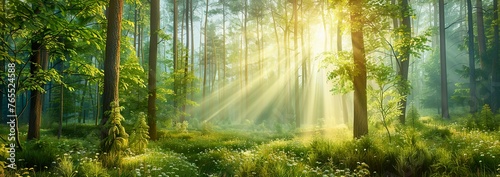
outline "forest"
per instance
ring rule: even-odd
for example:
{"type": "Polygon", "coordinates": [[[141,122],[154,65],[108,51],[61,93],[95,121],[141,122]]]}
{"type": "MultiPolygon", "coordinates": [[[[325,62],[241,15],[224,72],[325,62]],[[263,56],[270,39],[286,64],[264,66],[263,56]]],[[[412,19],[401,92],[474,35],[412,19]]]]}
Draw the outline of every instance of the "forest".
{"type": "Polygon", "coordinates": [[[198,0],[2,0],[0,15],[0,115],[0,176],[82,177],[197,176],[304,176],[483,176],[500,177],[500,48],[498,0],[198,0]]]}

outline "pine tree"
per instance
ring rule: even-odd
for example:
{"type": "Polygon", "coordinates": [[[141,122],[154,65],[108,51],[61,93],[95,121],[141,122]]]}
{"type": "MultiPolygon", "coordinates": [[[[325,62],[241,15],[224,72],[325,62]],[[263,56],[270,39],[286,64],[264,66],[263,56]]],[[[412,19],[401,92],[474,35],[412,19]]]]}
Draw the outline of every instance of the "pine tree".
{"type": "Polygon", "coordinates": [[[149,127],[146,122],[146,116],[142,111],[139,115],[139,119],[137,121],[134,126],[134,130],[131,135],[130,138],[130,147],[133,152],[138,153],[144,153],[148,143],[149,135],[149,127]]]}

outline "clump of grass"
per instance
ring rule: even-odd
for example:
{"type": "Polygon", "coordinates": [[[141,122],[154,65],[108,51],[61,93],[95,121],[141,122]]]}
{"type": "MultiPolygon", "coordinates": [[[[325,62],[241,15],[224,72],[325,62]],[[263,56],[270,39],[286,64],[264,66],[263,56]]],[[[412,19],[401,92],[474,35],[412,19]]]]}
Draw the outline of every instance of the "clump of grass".
{"type": "Polygon", "coordinates": [[[62,158],[58,158],[58,164],[56,168],[57,173],[55,174],[60,175],[63,177],[75,177],[78,172],[79,171],[76,171],[73,164],[72,157],[68,154],[64,154],[62,158]]]}
{"type": "Polygon", "coordinates": [[[99,161],[97,156],[94,157],[96,158],[93,158],[85,157],[81,159],[78,167],[79,171],[78,176],[85,177],[108,177],[110,176],[105,168],[103,168],[102,163],[99,161]]]}

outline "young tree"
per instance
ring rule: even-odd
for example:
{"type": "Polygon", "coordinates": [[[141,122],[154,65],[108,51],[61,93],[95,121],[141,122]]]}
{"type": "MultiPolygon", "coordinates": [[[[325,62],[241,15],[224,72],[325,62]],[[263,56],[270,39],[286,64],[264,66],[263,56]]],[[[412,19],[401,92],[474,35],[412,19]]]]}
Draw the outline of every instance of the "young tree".
{"type": "MultiPolygon", "coordinates": [[[[110,0],[109,5],[107,12],[107,16],[108,20],[107,25],[106,50],[104,65],[104,79],[103,102],[103,113],[111,111],[111,107],[112,103],[116,104],[115,106],[119,107],[119,94],[118,90],[119,78],[120,52],[120,45],[121,27],[123,4],[123,0],[110,0]]],[[[108,138],[108,132],[105,126],[107,123],[110,116],[109,114],[103,114],[103,118],[102,118],[100,123],[102,128],[101,135],[101,140],[104,140],[108,138]]],[[[104,152],[108,151],[107,147],[101,146],[101,150],[104,152]]]]}
{"type": "Polygon", "coordinates": [[[150,40],[149,57],[148,92],[148,117],[149,135],[152,140],[157,140],[156,127],[156,80],[157,60],[158,38],[158,34],[160,23],[160,9],[159,11],[160,4],[159,0],[151,0],[150,19],[150,40]]]}

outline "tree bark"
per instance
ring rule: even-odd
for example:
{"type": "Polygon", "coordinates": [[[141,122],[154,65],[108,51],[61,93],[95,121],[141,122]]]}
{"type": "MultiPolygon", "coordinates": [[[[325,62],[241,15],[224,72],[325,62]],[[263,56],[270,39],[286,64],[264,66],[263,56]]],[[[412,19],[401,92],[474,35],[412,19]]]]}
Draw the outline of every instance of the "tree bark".
{"type": "Polygon", "coordinates": [[[472,5],[471,0],[467,0],[467,5],[468,27],[468,39],[469,61],[469,75],[470,97],[470,103],[469,101],[470,109],[470,113],[476,113],[477,109],[476,87],[475,65],[474,46],[474,35],[473,28],[472,5]]]}
{"type": "Polygon", "coordinates": [[[476,8],[477,13],[476,15],[477,19],[476,24],[477,22],[477,27],[478,33],[477,31],[478,45],[480,62],[481,69],[485,70],[485,72],[488,68],[487,69],[488,64],[486,62],[486,40],[484,22],[483,13],[482,0],[476,0],[476,8]]]}
{"type": "MultiPolygon", "coordinates": [[[[120,54],[120,46],[121,26],[123,6],[123,0],[110,0],[108,11],[108,22],[107,27],[106,46],[106,50],[104,66],[104,79],[103,102],[103,114],[111,110],[110,106],[113,101],[119,104],[119,93],[118,89],[119,83],[119,76],[120,54]]],[[[105,128],[105,124],[106,124],[109,118],[109,114],[104,114],[100,124],[101,126],[101,139],[104,140],[108,136],[108,132],[105,128]]],[[[106,147],[100,147],[103,149],[106,147]]]]}
{"type": "MultiPolygon", "coordinates": [[[[28,140],[39,139],[40,137],[41,120],[42,106],[42,95],[41,91],[37,90],[31,90],[30,102],[29,119],[29,126],[27,138],[28,140]]],[[[42,48],[41,41],[33,41],[31,45],[32,53],[30,57],[30,72],[33,76],[37,74],[41,69],[41,60],[42,56],[47,54],[42,48]]],[[[38,11],[39,14],[39,10],[34,10],[38,11]]]]}
{"type": "MultiPolygon", "coordinates": [[[[491,67],[492,83],[491,82],[492,88],[491,107],[494,112],[498,113],[500,105],[499,96],[500,98],[500,73],[497,68],[500,68],[499,62],[500,58],[500,53],[498,50],[500,46],[499,23],[493,23],[493,52],[492,63],[491,67]]],[[[493,0],[493,20],[497,22],[499,22],[498,0],[493,0]]]]}
{"type": "Polygon", "coordinates": [[[294,59],[295,65],[293,71],[295,77],[294,82],[295,86],[294,93],[295,91],[294,97],[295,95],[295,108],[296,128],[300,128],[301,122],[301,112],[299,90],[299,74],[298,70],[299,68],[298,47],[298,37],[299,33],[298,28],[298,0],[294,0],[293,5],[294,28],[294,59]]]}
{"type": "MultiPolygon", "coordinates": [[[[401,66],[399,72],[400,77],[401,75],[401,87],[406,87],[406,82],[408,82],[409,63],[410,57],[410,50],[412,50],[408,47],[404,47],[404,52],[400,59],[401,66]]],[[[402,23],[404,30],[403,38],[407,38],[407,39],[411,38],[411,25],[410,16],[409,11],[410,13],[410,8],[408,2],[408,0],[402,0],[401,4],[403,8],[402,11],[402,23]]],[[[406,113],[407,101],[407,95],[408,97],[410,91],[406,92],[407,88],[403,88],[403,90],[405,90],[403,94],[405,98],[400,102],[401,106],[400,111],[401,111],[401,115],[399,116],[399,120],[401,124],[405,124],[406,113]]]]}
{"type": "Polygon", "coordinates": [[[205,16],[204,35],[204,57],[203,79],[202,98],[202,116],[205,116],[206,110],[206,105],[205,101],[206,95],[206,91],[207,73],[207,36],[208,18],[208,12],[209,0],[207,0],[206,3],[205,16]]]}
{"type": "Polygon", "coordinates": [[[148,116],[149,136],[151,140],[157,140],[156,114],[156,99],[157,95],[156,86],[157,59],[158,47],[158,34],[160,23],[160,9],[159,11],[160,4],[160,0],[151,0],[150,15],[150,38],[149,57],[149,61],[148,84],[148,116]]]}
{"type": "Polygon", "coordinates": [[[441,81],[441,102],[442,118],[447,119],[449,119],[448,100],[447,81],[447,77],[446,56],[446,39],[445,35],[444,6],[444,0],[439,0],[439,21],[440,43],[440,49],[441,81]]]}
{"type": "Polygon", "coordinates": [[[366,89],[367,83],[365,51],[364,46],[363,30],[362,21],[362,6],[361,1],[354,0],[350,0],[351,7],[350,11],[351,27],[351,35],[353,50],[353,55],[355,67],[356,74],[353,79],[354,91],[354,113],[353,138],[360,138],[368,133],[367,108],[367,102],[366,89]]]}

